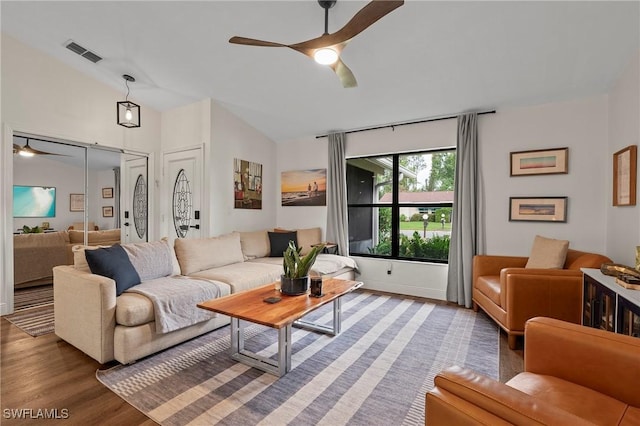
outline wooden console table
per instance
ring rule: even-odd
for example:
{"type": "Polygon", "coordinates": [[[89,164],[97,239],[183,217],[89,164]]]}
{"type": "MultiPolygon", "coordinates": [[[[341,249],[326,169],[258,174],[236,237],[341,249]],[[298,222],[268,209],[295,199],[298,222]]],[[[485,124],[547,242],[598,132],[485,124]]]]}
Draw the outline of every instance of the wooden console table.
{"type": "Polygon", "coordinates": [[[582,324],[588,326],[636,337],[640,337],[640,290],[627,289],[617,284],[614,277],[605,275],[598,269],[582,268],[583,276],[583,294],[582,301],[583,309],[582,324]]]}

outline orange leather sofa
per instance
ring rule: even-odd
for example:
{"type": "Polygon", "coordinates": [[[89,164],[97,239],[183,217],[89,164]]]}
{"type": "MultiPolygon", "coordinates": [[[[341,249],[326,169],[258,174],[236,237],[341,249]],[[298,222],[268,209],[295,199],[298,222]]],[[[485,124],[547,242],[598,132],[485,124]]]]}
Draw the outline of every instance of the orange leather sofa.
{"type": "Polygon", "coordinates": [[[473,289],[472,293],[473,309],[477,312],[480,307],[508,334],[508,344],[511,349],[516,349],[517,337],[523,335],[525,323],[528,319],[538,316],[555,318],[578,324],[581,322],[582,276],[581,268],[600,268],[601,264],[612,262],[606,256],[569,249],[567,252],[564,269],[547,269],[525,268],[528,257],[480,255],[475,256],[473,260],[473,289]]]}
{"type": "Polygon", "coordinates": [[[640,425],[640,393],[638,389],[640,381],[640,339],[548,318],[535,318],[527,322],[524,355],[524,372],[517,375],[505,384],[461,367],[449,367],[434,378],[435,388],[427,393],[425,423],[430,426],[451,425],[640,425]]]}

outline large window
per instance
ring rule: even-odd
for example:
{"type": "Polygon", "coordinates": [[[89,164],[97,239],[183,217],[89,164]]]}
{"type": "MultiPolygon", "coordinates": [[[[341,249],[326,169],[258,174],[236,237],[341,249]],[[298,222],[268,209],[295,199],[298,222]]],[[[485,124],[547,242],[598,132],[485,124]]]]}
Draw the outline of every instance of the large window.
{"type": "Polygon", "coordinates": [[[438,262],[444,263],[448,262],[455,170],[455,149],[347,159],[347,193],[349,224],[349,253],[353,255],[438,262]]]}

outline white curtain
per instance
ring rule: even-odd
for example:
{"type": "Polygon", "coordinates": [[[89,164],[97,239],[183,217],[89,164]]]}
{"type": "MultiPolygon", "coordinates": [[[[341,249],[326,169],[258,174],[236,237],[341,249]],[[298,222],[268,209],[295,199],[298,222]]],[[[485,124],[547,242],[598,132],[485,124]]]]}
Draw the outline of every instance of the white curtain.
{"type": "Polygon", "coordinates": [[[330,133],[328,136],[328,155],[327,192],[327,233],[326,237],[327,241],[338,243],[338,253],[347,257],[349,251],[348,240],[347,188],[346,183],[345,135],[344,133],[330,133]]]}
{"type": "Polygon", "coordinates": [[[482,192],[478,156],[477,113],[471,113],[458,116],[458,126],[456,162],[455,195],[452,218],[452,229],[449,254],[449,264],[447,290],[447,300],[469,308],[472,306],[472,266],[473,256],[484,250],[484,233],[482,215],[482,192]]]}

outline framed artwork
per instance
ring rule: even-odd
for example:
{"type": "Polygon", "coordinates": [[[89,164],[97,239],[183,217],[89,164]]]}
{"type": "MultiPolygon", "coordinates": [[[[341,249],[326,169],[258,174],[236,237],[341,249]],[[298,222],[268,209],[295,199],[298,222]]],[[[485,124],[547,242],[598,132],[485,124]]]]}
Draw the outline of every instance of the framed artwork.
{"type": "Polygon", "coordinates": [[[113,198],[113,188],[111,187],[104,187],[106,188],[102,188],[102,198],[113,198]]]}
{"type": "Polygon", "coordinates": [[[84,194],[70,194],[70,211],[73,212],[83,212],[84,210],[84,194]]]}
{"type": "Polygon", "coordinates": [[[631,145],[613,154],[613,206],[636,206],[636,189],[637,167],[637,145],[631,145]]]}
{"type": "Polygon", "coordinates": [[[562,223],[567,222],[567,203],[568,197],[510,197],[509,221],[522,221],[545,222],[558,222],[562,223]]]}
{"type": "Polygon", "coordinates": [[[326,182],[327,168],[323,169],[316,169],[281,172],[281,206],[326,206],[326,182]]]}
{"type": "Polygon", "coordinates": [[[234,159],[234,208],[245,209],[262,209],[262,164],[247,161],[239,159],[234,159]]]}
{"type": "Polygon", "coordinates": [[[513,152],[510,153],[510,176],[544,175],[545,174],[568,174],[568,148],[564,148],[557,148],[541,150],[513,152]]]}
{"type": "Polygon", "coordinates": [[[103,206],[102,209],[102,213],[103,217],[113,217],[113,207],[111,206],[103,206]]]}

